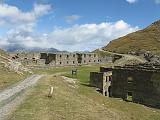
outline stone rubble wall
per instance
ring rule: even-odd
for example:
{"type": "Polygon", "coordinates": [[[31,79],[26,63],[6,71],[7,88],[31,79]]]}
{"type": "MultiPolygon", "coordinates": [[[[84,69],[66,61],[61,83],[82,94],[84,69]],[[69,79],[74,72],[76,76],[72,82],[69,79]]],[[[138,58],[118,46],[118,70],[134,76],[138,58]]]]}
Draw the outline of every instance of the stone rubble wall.
{"type": "Polygon", "coordinates": [[[12,59],[13,59],[18,62],[20,62],[24,65],[32,66],[36,65],[43,66],[47,65],[50,66],[58,66],[81,65],[96,64],[100,64],[111,63],[112,61],[112,57],[106,57],[108,56],[102,57],[94,53],[76,53],[62,52],[60,53],[15,53],[11,54],[12,59]]]}
{"type": "MultiPolygon", "coordinates": [[[[135,67],[131,66],[125,67],[115,67],[117,68],[113,69],[112,83],[111,82],[112,90],[112,96],[115,97],[119,97],[124,99],[125,100],[127,99],[127,95],[129,92],[132,93],[132,100],[133,102],[155,107],[160,108],[160,69],[155,69],[157,68],[152,65],[148,66],[144,64],[143,66],[141,65],[135,67]]],[[[158,68],[158,65],[157,66],[158,68]]]]}

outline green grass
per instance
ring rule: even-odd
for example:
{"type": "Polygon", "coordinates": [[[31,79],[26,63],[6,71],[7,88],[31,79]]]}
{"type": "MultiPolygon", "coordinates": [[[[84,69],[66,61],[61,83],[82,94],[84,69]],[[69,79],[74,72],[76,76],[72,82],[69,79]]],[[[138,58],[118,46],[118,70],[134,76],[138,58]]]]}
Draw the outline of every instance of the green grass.
{"type": "Polygon", "coordinates": [[[67,72],[71,70],[71,69],[75,67],[70,66],[68,67],[62,67],[52,68],[46,69],[34,70],[32,71],[36,74],[52,74],[60,72],[66,72],[67,70],[67,72]]]}
{"type": "Polygon", "coordinates": [[[89,80],[89,75],[90,71],[99,71],[99,66],[84,66],[80,67],[77,67],[78,71],[77,80],[76,84],[69,83],[63,80],[60,76],[51,75],[56,72],[67,72],[64,76],[73,77],[69,74],[71,67],[51,69],[46,71],[35,71],[38,73],[48,73],[50,74],[39,81],[37,86],[33,89],[33,93],[28,96],[27,97],[23,104],[19,106],[15,112],[8,119],[15,120],[52,120],[107,120],[105,119],[114,120],[159,120],[160,116],[160,110],[146,107],[145,106],[129,102],[122,101],[121,99],[109,98],[103,96],[95,90],[95,88],[88,86],[89,80]],[[47,97],[49,89],[52,85],[54,88],[54,93],[52,98],[47,97]]]}
{"type": "MultiPolygon", "coordinates": [[[[67,72],[69,76],[69,72],[70,74],[72,69],[77,69],[78,71],[78,75],[82,76],[80,75],[84,73],[82,72],[86,72],[89,73],[89,71],[92,71],[99,70],[99,67],[102,66],[108,66],[108,64],[98,64],[94,65],[90,65],[86,66],[88,65],[84,66],[71,66],[61,67],[57,67],[46,69],[40,69],[34,70],[32,71],[36,74],[49,74],[49,75],[60,72],[67,72]],[[79,72],[80,70],[81,72],[79,72]]],[[[87,74],[88,75],[89,77],[89,74],[87,74]]],[[[111,65],[110,63],[109,65],[111,65]]]]}
{"type": "MultiPolygon", "coordinates": [[[[122,101],[121,99],[111,98],[107,98],[103,96],[102,95],[97,93],[94,88],[86,86],[89,85],[89,72],[94,70],[91,68],[82,68],[82,70],[77,77],[77,79],[79,79],[81,84],[78,90],[79,90],[79,93],[87,96],[92,99],[94,99],[95,102],[105,105],[106,108],[110,108],[111,110],[115,112],[116,112],[120,117],[122,113],[125,116],[121,117],[126,120],[139,120],[141,117],[141,120],[158,120],[160,117],[160,110],[152,108],[149,108],[142,105],[137,104],[130,102],[122,101]]],[[[72,77],[71,75],[67,75],[65,76],[73,78],[72,77]]],[[[94,71],[99,71],[98,70],[98,68],[95,68],[94,71]]],[[[132,99],[133,98],[129,97],[129,100],[132,101],[132,99]]]]}
{"type": "Polygon", "coordinates": [[[9,86],[14,84],[21,80],[24,80],[29,74],[20,75],[12,71],[9,71],[9,70],[5,68],[3,64],[0,64],[0,90],[2,90],[6,88],[6,87],[10,87],[9,86]]]}
{"type": "Polygon", "coordinates": [[[150,26],[142,30],[135,32],[134,32],[123,37],[121,37],[112,41],[105,47],[104,46],[104,50],[120,53],[127,53],[131,51],[137,52],[140,51],[150,51],[156,54],[159,54],[160,52],[160,40],[159,42],[160,36],[159,31],[159,27],[156,27],[160,25],[159,21],[160,22],[159,20],[156,24],[158,24],[157,26],[154,24],[153,24],[150,26]]]}
{"type": "MultiPolygon", "coordinates": [[[[16,83],[21,80],[23,80],[28,76],[30,75],[28,73],[24,73],[24,75],[20,75],[18,74],[13,71],[11,71],[5,67],[3,63],[1,63],[2,62],[4,62],[5,64],[6,60],[0,57],[0,89],[1,90],[5,89],[5,88],[10,86],[16,83]]],[[[9,58],[9,55],[4,51],[0,49],[0,56],[6,57],[9,58]]]]}
{"type": "Polygon", "coordinates": [[[100,71],[99,70],[99,66],[88,66],[90,67],[86,66],[81,66],[83,67],[77,67],[77,76],[75,75],[72,76],[71,73],[68,72],[68,73],[64,75],[71,78],[75,78],[79,79],[82,84],[89,84],[88,78],[89,80],[90,72],[100,71]]]}

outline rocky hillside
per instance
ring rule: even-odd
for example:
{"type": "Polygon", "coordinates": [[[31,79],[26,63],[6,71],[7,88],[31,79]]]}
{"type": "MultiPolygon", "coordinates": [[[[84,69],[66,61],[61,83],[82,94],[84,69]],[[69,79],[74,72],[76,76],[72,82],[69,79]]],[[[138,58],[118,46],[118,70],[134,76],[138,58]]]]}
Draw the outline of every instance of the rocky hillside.
{"type": "Polygon", "coordinates": [[[10,59],[10,56],[4,51],[0,49],[0,69],[6,68],[6,70],[11,71],[13,71],[19,74],[24,74],[22,73],[27,72],[31,73],[32,72],[28,69],[22,66],[20,62],[12,61],[14,60],[10,59]]]}
{"type": "Polygon", "coordinates": [[[123,37],[117,39],[110,42],[107,46],[103,47],[104,50],[120,53],[137,52],[148,51],[156,53],[160,53],[160,20],[155,22],[146,28],[142,30],[137,31],[133,33],[131,33],[123,37]]]}
{"type": "Polygon", "coordinates": [[[3,56],[8,56],[8,55],[4,50],[0,49],[0,55],[3,56]]]}

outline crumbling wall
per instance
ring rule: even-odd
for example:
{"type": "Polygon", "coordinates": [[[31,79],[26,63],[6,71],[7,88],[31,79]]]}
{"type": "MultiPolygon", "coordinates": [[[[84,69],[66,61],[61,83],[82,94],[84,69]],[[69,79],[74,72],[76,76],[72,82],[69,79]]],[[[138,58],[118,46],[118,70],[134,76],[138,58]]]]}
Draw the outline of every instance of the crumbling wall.
{"type": "Polygon", "coordinates": [[[99,89],[102,93],[105,97],[106,96],[110,97],[111,95],[111,80],[112,72],[111,71],[109,72],[91,72],[90,75],[90,85],[95,87],[98,88],[99,88],[99,89]]]}
{"type": "Polygon", "coordinates": [[[73,65],[77,65],[78,63],[76,54],[72,53],[74,54],[68,53],[58,53],[60,54],[56,54],[56,65],[59,66],[64,66],[73,65]]]}
{"type": "Polygon", "coordinates": [[[43,59],[37,59],[37,65],[42,66],[46,65],[45,64],[45,60],[43,59]]]}
{"type": "Polygon", "coordinates": [[[113,61],[113,57],[107,56],[99,56],[99,62],[102,63],[107,63],[105,62],[109,63],[112,63],[113,61]]]}
{"type": "Polygon", "coordinates": [[[42,54],[36,53],[29,53],[23,52],[21,53],[11,53],[11,59],[17,62],[20,62],[24,65],[32,65],[30,66],[34,65],[37,65],[38,62],[36,62],[40,59],[41,55],[42,54]]]}
{"type": "Polygon", "coordinates": [[[113,68],[107,67],[100,67],[100,72],[108,72],[113,70],[113,68]]]}
{"type": "Polygon", "coordinates": [[[125,82],[126,80],[125,75],[125,71],[122,71],[117,69],[113,69],[112,74],[112,80],[111,84],[112,88],[111,87],[112,95],[113,97],[117,97],[125,99],[126,95],[125,94],[125,82]]]}
{"type": "Polygon", "coordinates": [[[40,53],[40,59],[47,59],[47,55],[48,57],[47,53],[40,53]]]}
{"type": "Polygon", "coordinates": [[[45,59],[45,64],[51,66],[60,66],[79,65],[96,64],[104,63],[108,63],[108,62],[107,58],[104,58],[100,56],[95,53],[71,53],[67,52],[53,53],[29,53],[21,52],[23,53],[19,53],[11,54],[13,59],[16,61],[23,63],[23,65],[44,65],[44,61],[45,59]]]}
{"type": "Polygon", "coordinates": [[[101,90],[103,89],[103,73],[95,72],[91,72],[90,75],[90,85],[98,88],[101,90]]]}
{"type": "Polygon", "coordinates": [[[159,72],[145,71],[136,71],[135,78],[135,82],[136,86],[135,91],[135,96],[133,100],[135,102],[147,105],[156,107],[160,108],[160,89],[159,91],[160,87],[160,74],[159,72]]]}
{"type": "Polygon", "coordinates": [[[160,109],[160,72],[146,70],[126,69],[115,69],[113,70],[112,83],[111,82],[112,90],[112,96],[115,97],[119,97],[125,99],[127,99],[127,96],[129,92],[132,93],[132,101],[138,103],[144,104],[150,106],[159,107],[160,109]]]}
{"type": "Polygon", "coordinates": [[[97,54],[93,53],[84,53],[79,55],[80,56],[81,55],[81,64],[94,64],[101,63],[101,60],[97,54]]]}
{"type": "Polygon", "coordinates": [[[82,64],[86,64],[95,63],[97,62],[97,55],[93,53],[89,53],[91,54],[88,53],[87,54],[83,54],[82,57],[82,64]],[[84,63],[84,61],[85,61],[85,62],[84,63]]]}

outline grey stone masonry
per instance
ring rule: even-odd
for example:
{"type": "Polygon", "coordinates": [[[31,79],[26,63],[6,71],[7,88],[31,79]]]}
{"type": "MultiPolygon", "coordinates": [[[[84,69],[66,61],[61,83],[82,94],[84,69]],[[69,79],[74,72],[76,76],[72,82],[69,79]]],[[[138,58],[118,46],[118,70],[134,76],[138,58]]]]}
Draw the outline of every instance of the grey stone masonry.
{"type": "Polygon", "coordinates": [[[106,96],[110,97],[112,93],[111,92],[111,85],[112,77],[112,73],[111,69],[106,69],[103,67],[101,67],[100,70],[100,72],[91,72],[90,75],[90,85],[99,89],[100,92],[105,96],[106,96]]]}
{"type": "Polygon", "coordinates": [[[160,108],[160,65],[156,64],[140,64],[136,65],[127,65],[123,67],[116,66],[113,70],[112,73],[113,73],[112,78],[111,89],[113,98],[114,97],[119,97],[125,99],[123,100],[128,100],[128,96],[130,96],[131,99],[132,97],[132,101],[136,103],[140,103],[145,105],[160,108]]]}
{"type": "Polygon", "coordinates": [[[131,101],[137,103],[143,104],[147,106],[151,106],[153,107],[160,108],[160,64],[150,63],[141,64],[133,65],[118,66],[114,66],[114,68],[101,67],[100,70],[100,72],[91,72],[90,75],[90,85],[95,87],[99,89],[103,94],[104,95],[111,96],[117,98],[121,98],[127,101],[131,101]]]}
{"type": "Polygon", "coordinates": [[[68,66],[81,65],[96,64],[100,64],[111,63],[112,61],[112,57],[108,56],[103,56],[103,57],[95,53],[87,52],[81,52],[83,53],[77,52],[72,52],[74,53],[69,52],[65,52],[47,53],[27,53],[23,52],[21,53],[17,53],[11,54],[12,58],[13,59],[22,63],[26,65],[38,65],[45,66],[43,65],[54,66],[68,66]]]}

